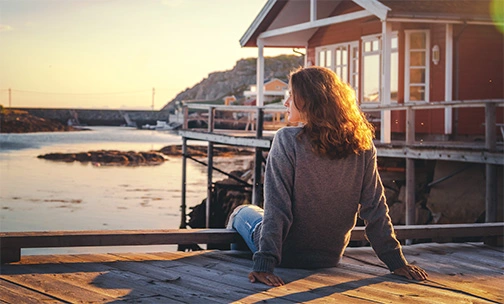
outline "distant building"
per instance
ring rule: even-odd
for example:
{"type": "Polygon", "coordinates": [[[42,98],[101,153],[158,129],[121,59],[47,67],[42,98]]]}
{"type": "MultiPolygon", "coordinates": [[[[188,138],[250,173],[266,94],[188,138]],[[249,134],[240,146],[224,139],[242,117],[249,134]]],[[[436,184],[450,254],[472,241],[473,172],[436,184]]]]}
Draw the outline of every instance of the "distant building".
{"type": "MultiPolygon", "coordinates": [[[[264,100],[266,102],[270,102],[278,99],[283,101],[285,95],[288,90],[288,84],[285,82],[277,78],[273,78],[271,79],[265,80],[263,88],[264,100]]],[[[257,96],[257,85],[249,85],[249,90],[245,91],[244,90],[245,102],[246,105],[255,105],[256,100],[257,96]]]]}
{"type": "Polygon", "coordinates": [[[233,95],[229,95],[231,96],[227,96],[223,97],[224,103],[224,105],[228,106],[229,105],[233,105],[236,101],[237,100],[235,96],[233,95]]]}

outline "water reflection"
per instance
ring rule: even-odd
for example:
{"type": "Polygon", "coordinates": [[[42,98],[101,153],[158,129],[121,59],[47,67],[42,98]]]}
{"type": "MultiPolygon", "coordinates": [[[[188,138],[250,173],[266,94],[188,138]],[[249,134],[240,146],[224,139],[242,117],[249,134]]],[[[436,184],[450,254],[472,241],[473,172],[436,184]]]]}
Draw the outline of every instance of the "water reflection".
{"type": "MultiPolygon", "coordinates": [[[[173,157],[158,166],[145,166],[131,167],[109,166],[95,167],[88,163],[64,163],[38,159],[37,155],[55,152],[80,152],[92,150],[107,149],[143,151],[156,150],[170,144],[180,144],[179,135],[139,130],[118,130],[116,134],[112,127],[93,130],[84,135],[79,132],[70,132],[54,134],[12,134],[0,136],[0,231],[88,230],[109,229],[167,229],[178,228],[180,221],[181,175],[181,158],[173,157]],[[12,149],[16,145],[24,147],[21,149],[12,149]],[[26,141],[36,146],[27,147],[26,141]]],[[[186,201],[188,206],[198,205],[206,196],[206,167],[188,160],[187,165],[187,192],[186,201]]],[[[216,158],[214,165],[227,172],[246,167],[253,157],[236,157],[232,158],[216,158]]],[[[45,250],[39,249],[28,250],[27,253],[46,253],[61,250],[65,252],[75,252],[78,248],[45,250]]],[[[214,181],[225,177],[221,174],[214,171],[214,181]]],[[[152,246],[151,251],[165,247],[152,246]]]]}

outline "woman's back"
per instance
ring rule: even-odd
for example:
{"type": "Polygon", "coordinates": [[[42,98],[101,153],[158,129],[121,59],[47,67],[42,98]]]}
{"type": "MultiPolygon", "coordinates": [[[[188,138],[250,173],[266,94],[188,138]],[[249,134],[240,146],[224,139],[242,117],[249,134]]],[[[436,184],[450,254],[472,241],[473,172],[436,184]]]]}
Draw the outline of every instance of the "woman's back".
{"type": "Polygon", "coordinates": [[[298,137],[301,127],[288,127],[278,131],[275,137],[275,146],[269,154],[265,179],[265,202],[276,205],[276,208],[289,208],[289,200],[293,219],[286,239],[283,245],[282,264],[286,266],[298,267],[302,265],[309,267],[322,267],[333,266],[337,264],[349,240],[351,230],[355,225],[356,217],[359,207],[367,166],[374,166],[373,157],[374,150],[365,151],[358,155],[353,154],[341,159],[332,159],[316,155],[311,149],[308,141],[305,136],[298,137]],[[286,197],[285,193],[269,192],[270,186],[279,183],[292,189],[292,197],[286,197]],[[284,180],[286,176],[290,176],[288,180],[284,180]]]}

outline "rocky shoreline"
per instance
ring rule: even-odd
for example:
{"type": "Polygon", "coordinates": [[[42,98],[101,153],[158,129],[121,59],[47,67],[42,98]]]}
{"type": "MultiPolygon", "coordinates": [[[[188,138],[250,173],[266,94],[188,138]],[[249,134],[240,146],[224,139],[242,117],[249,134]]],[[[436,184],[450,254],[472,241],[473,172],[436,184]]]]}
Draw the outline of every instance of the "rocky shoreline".
{"type": "Polygon", "coordinates": [[[0,106],[0,133],[20,133],[43,132],[79,131],[86,130],[85,128],[77,128],[70,126],[68,126],[56,120],[40,118],[41,117],[34,116],[25,111],[6,109],[0,106]]]}
{"type": "MultiPolygon", "coordinates": [[[[105,165],[131,166],[152,165],[158,165],[169,160],[168,156],[174,157],[178,157],[182,156],[182,149],[181,145],[168,145],[157,151],[138,152],[132,151],[102,150],[74,153],[50,153],[37,156],[39,158],[53,161],[70,162],[79,161],[77,162],[105,165]]],[[[253,151],[246,149],[242,149],[234,147],[222,147],[218,146],[213,148],[214,156],[227,157],[239,155],[252,155],[253,151]]],[[[188,154],[193,157],[205,157],[207,152],[207,146],[193,146],[189,145],[187,149],[188,154]]]]}

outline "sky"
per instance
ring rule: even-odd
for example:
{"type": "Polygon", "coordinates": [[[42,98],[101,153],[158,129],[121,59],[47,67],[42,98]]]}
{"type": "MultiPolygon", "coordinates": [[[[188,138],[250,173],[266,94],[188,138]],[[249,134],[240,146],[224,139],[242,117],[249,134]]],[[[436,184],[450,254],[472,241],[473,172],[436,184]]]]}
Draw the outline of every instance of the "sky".
{"type": "MultiPolygon", "coordinates": [[[[267,0],[0,0],[0,105],[13,107],[147,109],[160,109],[182,91],[195,85],[212,72],[230,70],[240,58],[257,57],[257,48],[241,48],[239,41],[264,5],[267,0]]],[[[275,56],[281,54],[294,54],[291,49],[277,49],[265,48],[265,56],[275,56]]]]}

